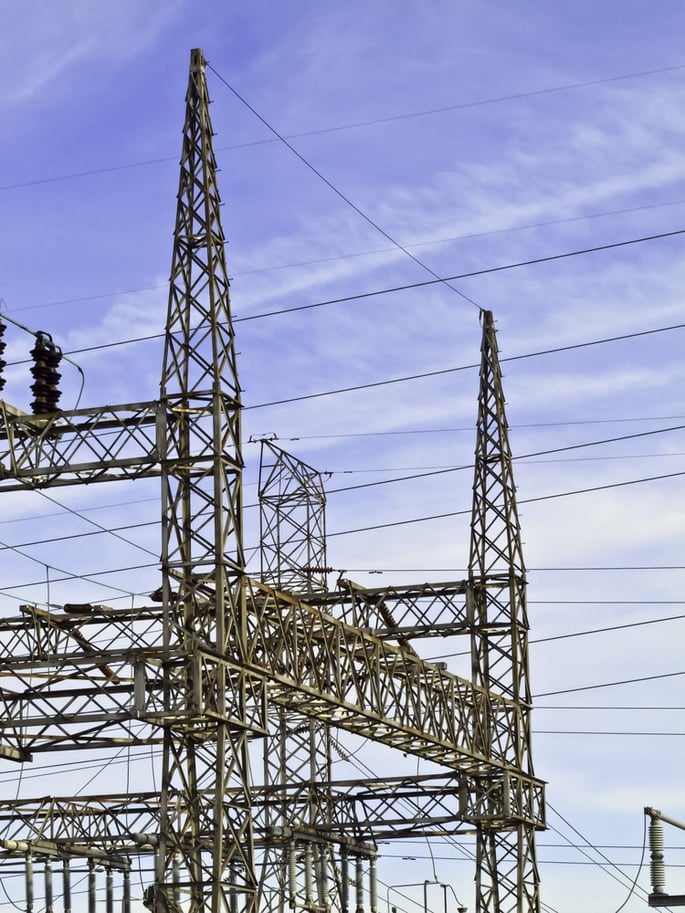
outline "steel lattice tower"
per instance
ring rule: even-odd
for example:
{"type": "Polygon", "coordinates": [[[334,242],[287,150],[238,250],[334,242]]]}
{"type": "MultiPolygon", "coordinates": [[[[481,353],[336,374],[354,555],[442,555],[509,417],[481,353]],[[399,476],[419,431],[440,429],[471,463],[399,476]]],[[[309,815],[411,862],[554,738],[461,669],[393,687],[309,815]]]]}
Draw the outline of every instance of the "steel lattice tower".
{"type": "MultiPolygon", "coordinates": [[[[484,311],[481,316],[483,322],[469,567],[469,581],[472,593],[473,625],[471,640],[473,681],[490,692],[514,700],[519,709],[511,735],[517,767],[532,777],[530,716],[531,698],[528,674],[528,627],[525,572],[500,365],[492,312],[484,311]]],[[[539,905],[539,880],[536,863],[533,826],[522,822],[511,831],[488,827],[487,823],[481,823],[477,835],[477,891],[478,909],[515,913],[524,910],[536,911],[539,905]]],[[[492,731],[485,726],[483,752],[490,755],[492,731]]]]}
{"type": "Polygon", "coordinates": [[[126,912],[132,859],[144,859],[155,868],[144,902],[156,913],[251,913],[303,906],[314,913],[347,909],[350,859],[356,868],[358,892],[363,866],[368,864],[372,910],[375,878],[374,846],[379,840],[477,834],[477,913],[537,913],[540,904],[533,834],[544,826],[544,784],[534,776],[531,759],[525,576],[493,317],[484,313],[469,579],[371,589],[346,579],[327,590],[322,487],[315,471],[279,451],[268,479],[278,519],[265,525],[262,580],[247,577],[244,566],[240,398],[203,54],[191,53],[161,390],[154,401],[28,416],[0,400],[0,492],[158,477],[161,481],[161,588],[148,605],[116,610],[96,605],[23,605],[18,615],[0,614],[0,758],[23,764],[57,751],[162,745],[161,786],[141,792],[0,800],[0,867],[25,867],[28,889],[34,866],[42,866],[47,884],[55,858],[64,866],[66,897],[70,865],[86,870],[94,894],[96,867],[105,869],[109,904],[112,878],[119,878],[126,912]],[[411,756],[413,773],[380,779],[335,780],[330,768],[332,726],[411,756]],[[420,640],[437,636],[463,637],[471,646],[471,674],[463,678],[419,657],[420,640]],[[262,741],[263,783],[254,782],[249,760],[262,741]],[[417,775],[417,758],[438,764],[441,772],[417,775]]]}
{"type": "Polygon", "coordinates": [[[242,496],[241,411],[227,273],[203,55],[198,49],[192,53],[187,95],[161,393],[161,399],[168,421],[165,438],[167,447],[162,460],[162,514],[164,518],[162,550],[165,655],[180,649],[185,658],[179,682],[168,676],[165,682],[170,712],[178,691],[185,695],[185,714],[165,726],[160,838],[156,884],[162,909],[170,907],[169,860],[182,859],[186,871],[181,880],[191,895],[191,911],[201,909],[207,885],[212,885],[212,911],[226,909],[228,892],[243,894],[245,911],[254,905],[256,886],[250,807],[248,741],[253,728],[246,718],[245,685],[241,671],[227,667],[225,656],[243,664],[247,656],[242,529],[242,496]],[[235,785],[230,804],[225,800],[229,788],[235,785]]]}

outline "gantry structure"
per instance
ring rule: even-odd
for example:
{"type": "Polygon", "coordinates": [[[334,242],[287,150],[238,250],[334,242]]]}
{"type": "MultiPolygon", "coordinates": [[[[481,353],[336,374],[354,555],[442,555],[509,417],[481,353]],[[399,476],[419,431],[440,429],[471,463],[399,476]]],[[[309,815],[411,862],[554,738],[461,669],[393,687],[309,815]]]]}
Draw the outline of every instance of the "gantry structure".
{"type": "Polygon", "coordinates": [[[97,604],[22,605],[18,613],[1,617],[0,758],[27,768],[60,751],[111,752],[113,747],[155,746],[161,760],[155,789],[0,800],[0,871],[25,873],[27,911],[33,910],[33,874],[40,869],[46,907],[53,905],[52,870],[60,870],[64,910],[71,910],[71,872],[87,877],[89,913],[104,887],[108,912],[120,892],[125,913],[131,908],[131,873],[143,858],[150,870],[142,901],[155,913],[282,913],[286,910],[376,912],[377,842],[404,838],[475,835],[476,913],[537,913],[540,904],[534,833],[544,827],[544,784],[534,774],[531,753],[526,582],[493,315],[484,311],[469,566],[465,580],[369,588],[343,578],[328,588],[323,479],[315,470],[264,440],[260,481],[261,577],[247,575],[243,529],[241,402],[204,57],[194,49],[190,64],[161,386],[157,399],[138,403],[28,415],[0,401],[0,493],[156,477],[161,481],[161,587],[146,604],[118,610],[97,604]],[[343,732],[354,733],[414,758],[428,760],[430,773],[382,778],[335,779],[331,759],[343,732]],[[461,637],[470,655],[471,675],[458,676],[420,657],[421,640],[437,636],[461,637]]]}

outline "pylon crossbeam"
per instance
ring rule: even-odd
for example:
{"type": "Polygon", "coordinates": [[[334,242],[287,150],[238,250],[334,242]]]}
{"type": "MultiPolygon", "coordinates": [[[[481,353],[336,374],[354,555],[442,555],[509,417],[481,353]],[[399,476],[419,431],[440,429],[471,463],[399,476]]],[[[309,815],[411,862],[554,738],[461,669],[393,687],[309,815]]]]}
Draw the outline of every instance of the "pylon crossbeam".
{"type": "Polygon", "coordinates": [[[61,412],[47,416],[33,417],[13,409],[0,400],[0,491],[9,491],[44,485],[60,486],[126,479],[136,479],[160,474],[158,426],[162,410],[159,401],[61,412]]]}

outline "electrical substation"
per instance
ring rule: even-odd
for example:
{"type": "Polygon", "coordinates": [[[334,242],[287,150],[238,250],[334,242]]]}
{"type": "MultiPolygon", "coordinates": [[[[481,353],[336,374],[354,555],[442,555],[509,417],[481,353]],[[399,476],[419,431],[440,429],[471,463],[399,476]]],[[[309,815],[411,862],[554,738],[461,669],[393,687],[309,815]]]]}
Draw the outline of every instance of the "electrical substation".
{"type": "MultiPolygon", "coordinates": [[[[343,576],[329,585],[323,477],[269,440],[262,441],[259,493],[261,575],[247,575],[243,523],[241,398],[203,53],[191,53],[161,383],[158,398],[136,403],[63,411],[58,405],[59,350],[47,333],[36,336],[32,414],[0,401],[0,494],[158,478],[160,563],[146,602],[117,609],[79,598],[61,605],[27,603],[0,620],[3,663],[0,758],[28,772],[70,752],[102,753],[158,746],[159,768],[149,789],[128,786],[110,794],[83,789],[70,794],[1,799],[0,878],[10,873],[25,893],[14,901],[27,912],[149,910],[159,913],[286,913],[375,913],[386,904],[376,885],[383,858],[379,843],[470,834],[474,841],[475,913],[537,913],[541,907],[534,837],[545,827],[544,783],[534,773],[531,745],[526,579],[493,314],[483,311],[480,380],[473,399],[477,433],[467,578],[369,588],[343,576]],[[405,773],[384,778],[336,779],[332,763],[337,731],[365,738],[406,756],[405,773]],[[463,678],[421,658],[421,641],[434,636],[458,638],[471,667],[463,678]]],[[[457,885],[439,883],[446,913],[463,910],[457,885]]]]}

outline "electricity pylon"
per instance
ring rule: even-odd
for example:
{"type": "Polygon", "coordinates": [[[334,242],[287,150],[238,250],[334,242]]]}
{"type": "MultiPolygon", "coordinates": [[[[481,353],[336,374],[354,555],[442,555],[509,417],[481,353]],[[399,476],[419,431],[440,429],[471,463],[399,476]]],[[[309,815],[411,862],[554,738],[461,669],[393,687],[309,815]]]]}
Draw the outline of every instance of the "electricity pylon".
{"type": "MultiPolygon", "coordinates": [[[[531,694],[529,681],[528,630],[525,571],[497,342],[492,312],[486,311],[482,313],[483,326],[469,566],[469,581],[472,609],[471,655],[474,684],[514,702],[519,709],[511,735],[516,768],[533,777],[530,724],[531,694]]],[[[491,826],[486,815],[477,827],[477,909],[502,911],[537,910],[539,903],[539,880],[535,853],[534,824],[521,820],[512,830],[491,826]]],[[[488,725],[482,728],[483,754],[490,754],[494,734],[488,725]]]]}
{"type": "MultiPolygon", "coordinates": [[[[52,751],[162,746],[161,784],[149,791],[1,800],[0,866],[24,866],[28,894],[35,865],[43,867],[46,889],[55,859],[63,861],[65,898],[72,868],[87,870],[94,910],[98,869],[105,868],[108,906],[116,878],[128,909],[131,859],[146,859],[154,869],[144,902],[156,913],[242,913],[303,907],[312,911],[348,910],[349,864],[355,865],[358,893],[366,866],[371,909],[375,906],[375,843],[381,839],[475,833],[477,838],[477,913],[537,913],[539,903],[533,833],[544,826],[544,789],[531,764],[525,580],[492,314],[485,313],[469,579],[370,589],[342,579],[330,591],[323,583],[326,551],[320,512],[289,528],[290,557],[278,533],[277,558],[261,581],[245,574],[242,517],[240,398],[203,54],[197,49],[191,55],[161,391],[154,401],[26,416],[0,400],[0,492],[158,477],[161,481],[161,586],[149,605],[117,610],[92,604],[23,605],[19,614],[0,617],[0,757],[25,765],[52,751]],[[439,773],[334,781],[330,772],[330,741],[312,749],[312,732],[323,731],[329,739],[334,726],[439,766],[439,773]],[[436,634],[470,639],[473,674],[465,679],[419,657],[416,646],[436,634]],[[288,758],[265,768],[264,782],[255,782],[250,757],[261,740],[288,758]]],[[[280,457],[286,488],[303,467],[280,457]]],[[[317,481],[305,472],[304,487],[317,481]]]]}

